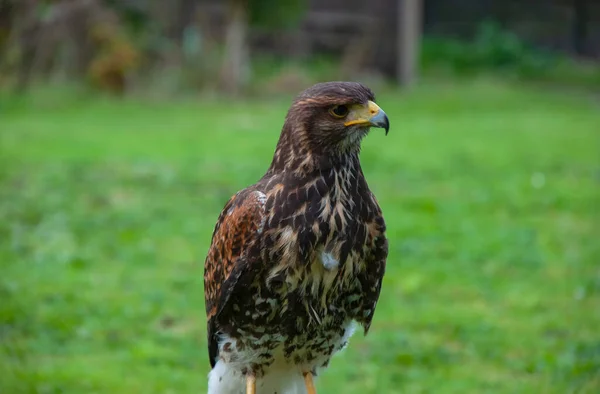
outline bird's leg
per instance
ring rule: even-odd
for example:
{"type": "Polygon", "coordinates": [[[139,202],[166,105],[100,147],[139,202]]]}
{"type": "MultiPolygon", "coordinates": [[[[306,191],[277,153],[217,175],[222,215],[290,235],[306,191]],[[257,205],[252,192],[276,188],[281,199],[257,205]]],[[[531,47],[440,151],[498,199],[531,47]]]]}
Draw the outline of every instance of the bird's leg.
{"type": "Polygon", "coordinates": [[[256,394],[256,378],[254,374],[249,372],[246,376],[246,394],[256,394]]]}
{"type": "Polygon", "coordinates": [[[304,375],[304,380],[307,391],[307,394],[316,394],[316,390],[315,389],[313,380],[313,376],[311,372],[306,372],[302,375],[304,375]]]}

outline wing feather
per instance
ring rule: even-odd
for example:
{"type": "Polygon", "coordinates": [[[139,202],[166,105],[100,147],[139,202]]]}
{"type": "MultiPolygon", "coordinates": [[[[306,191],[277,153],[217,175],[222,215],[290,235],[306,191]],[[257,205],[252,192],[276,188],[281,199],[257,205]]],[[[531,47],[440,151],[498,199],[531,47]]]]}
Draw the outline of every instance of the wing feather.
{"type": "Polygon", "coordinates": [[[257,242],[263,226],[265,217],[265,195],[259,191],[246,189],[233,196],[226,204],[218,219],[213,233],[212,240],[205,262],[204,277],[205,302],[207,318],[207,330],[209,357],[211,366],[214,367],[218,354],[218,336],[217,317],[226,305],[231,295],[235,290],[236,283],[243,271],[255,260],[259,258],[258,254],[252,255],[252,248],[257,242]]]}
{"type": "Polygon", "coordinates": [[[368,333],[375,311],[380,294],[383,279],[385,272],[387,256],[388,256],[388,242],[385,233],[385,223],[382,216],[378,216],[369,226],[376,235],[374,239],[374,247],[366,264],[366,269],[358,278],[361,283],[363,294],[363,300],[362,315],[358,320],[363,324],[365,335],[368,333]]]}

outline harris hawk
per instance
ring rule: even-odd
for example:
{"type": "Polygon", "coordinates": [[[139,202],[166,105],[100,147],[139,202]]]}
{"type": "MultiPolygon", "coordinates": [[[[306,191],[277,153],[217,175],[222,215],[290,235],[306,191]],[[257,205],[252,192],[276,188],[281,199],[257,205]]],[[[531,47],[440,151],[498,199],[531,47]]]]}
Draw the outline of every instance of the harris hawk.
{"type": "Polygon", "coordinates": [[[344,347],[358,324],[362,326],[366,335],[371,324],[380,292],[388,251],[384,220],[379,204],[367,184],[359,159],[361,141],[372,127],[384,128],[387,136],[389,122],[385,112],[376,104],[373,92],[363,84],[352,82],[327,82],[314,85],[298,95],[288,111],[270,167],[258,182],[236,193],[226,204],[217,221],[205,263],[204,280],[209,360],[211,365],[208,387],[208,394],[259,394],[315,393],[313,377],[328,365],[332,356],[344,347]]]}

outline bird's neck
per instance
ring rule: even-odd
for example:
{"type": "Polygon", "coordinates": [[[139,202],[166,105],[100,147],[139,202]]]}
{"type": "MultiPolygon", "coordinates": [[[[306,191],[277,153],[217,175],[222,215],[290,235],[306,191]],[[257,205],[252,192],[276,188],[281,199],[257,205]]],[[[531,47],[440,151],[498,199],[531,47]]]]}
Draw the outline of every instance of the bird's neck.
{"type": "Polygon", "coordinates": [[[332,170],[335,171],[341,170],[361,173],[359,154],[357,151],[343,152],[322,152],[307,150],[289,145],[277,146],[271,165],[268,171],[269,174],[283,173],[290,173],[294,174],[298,177],[304,177],[316,173],[321,173],[332,170]]]}
{"type": "Polygon", "coordinates": [[[359,156],[360,150],[360,144],[352,149],[343,149],[329,148],[316,144],[312,144],[310,140],[303,138],[303,134],[297,133],[292,138],[292,133],[288,133],[284,131],[280,137],[270,166],[267,174],[273,174],[286,172],[295,174],[299,176],[305,176],[317,172],[323,172],[331,170],[341,170],[361,172],[359,156]]]}

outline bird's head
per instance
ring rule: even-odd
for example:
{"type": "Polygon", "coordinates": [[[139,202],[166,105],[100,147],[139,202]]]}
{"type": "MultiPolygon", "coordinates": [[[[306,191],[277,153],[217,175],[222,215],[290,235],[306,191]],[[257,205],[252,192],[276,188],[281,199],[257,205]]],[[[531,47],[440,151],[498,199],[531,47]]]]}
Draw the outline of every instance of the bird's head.
{"type": "Polygon", "coordinates": [[[346,161],[350,158],[357,158],[362,138],[368,133],[371,127],[384,128],[387,136],[389,121],[384,111],[376,104],[373,92],[362,84],[354,82],[327,82],[316,84],[300,93],[293,102],[287,114],[270,170],[275,171],[287,169],[300,173],[313,170],[317,167],[329,166],[346,161]]]}
{"type": "Polygon", "coordinates": [[[287,133],[291,143],[307,144],[310,151],[315,152],[322,152],[326,154],[343,153],[359,150],[362,138],[367,134],[371,127],[385,128],[386,136],[389,129],[389,121],[387,115],[375,102],[375,97],[372,91],[362,84],[354,82],[327,82],[316,84],[300,93],[296,98],[289,109],[283,131],[287,133]]]}

